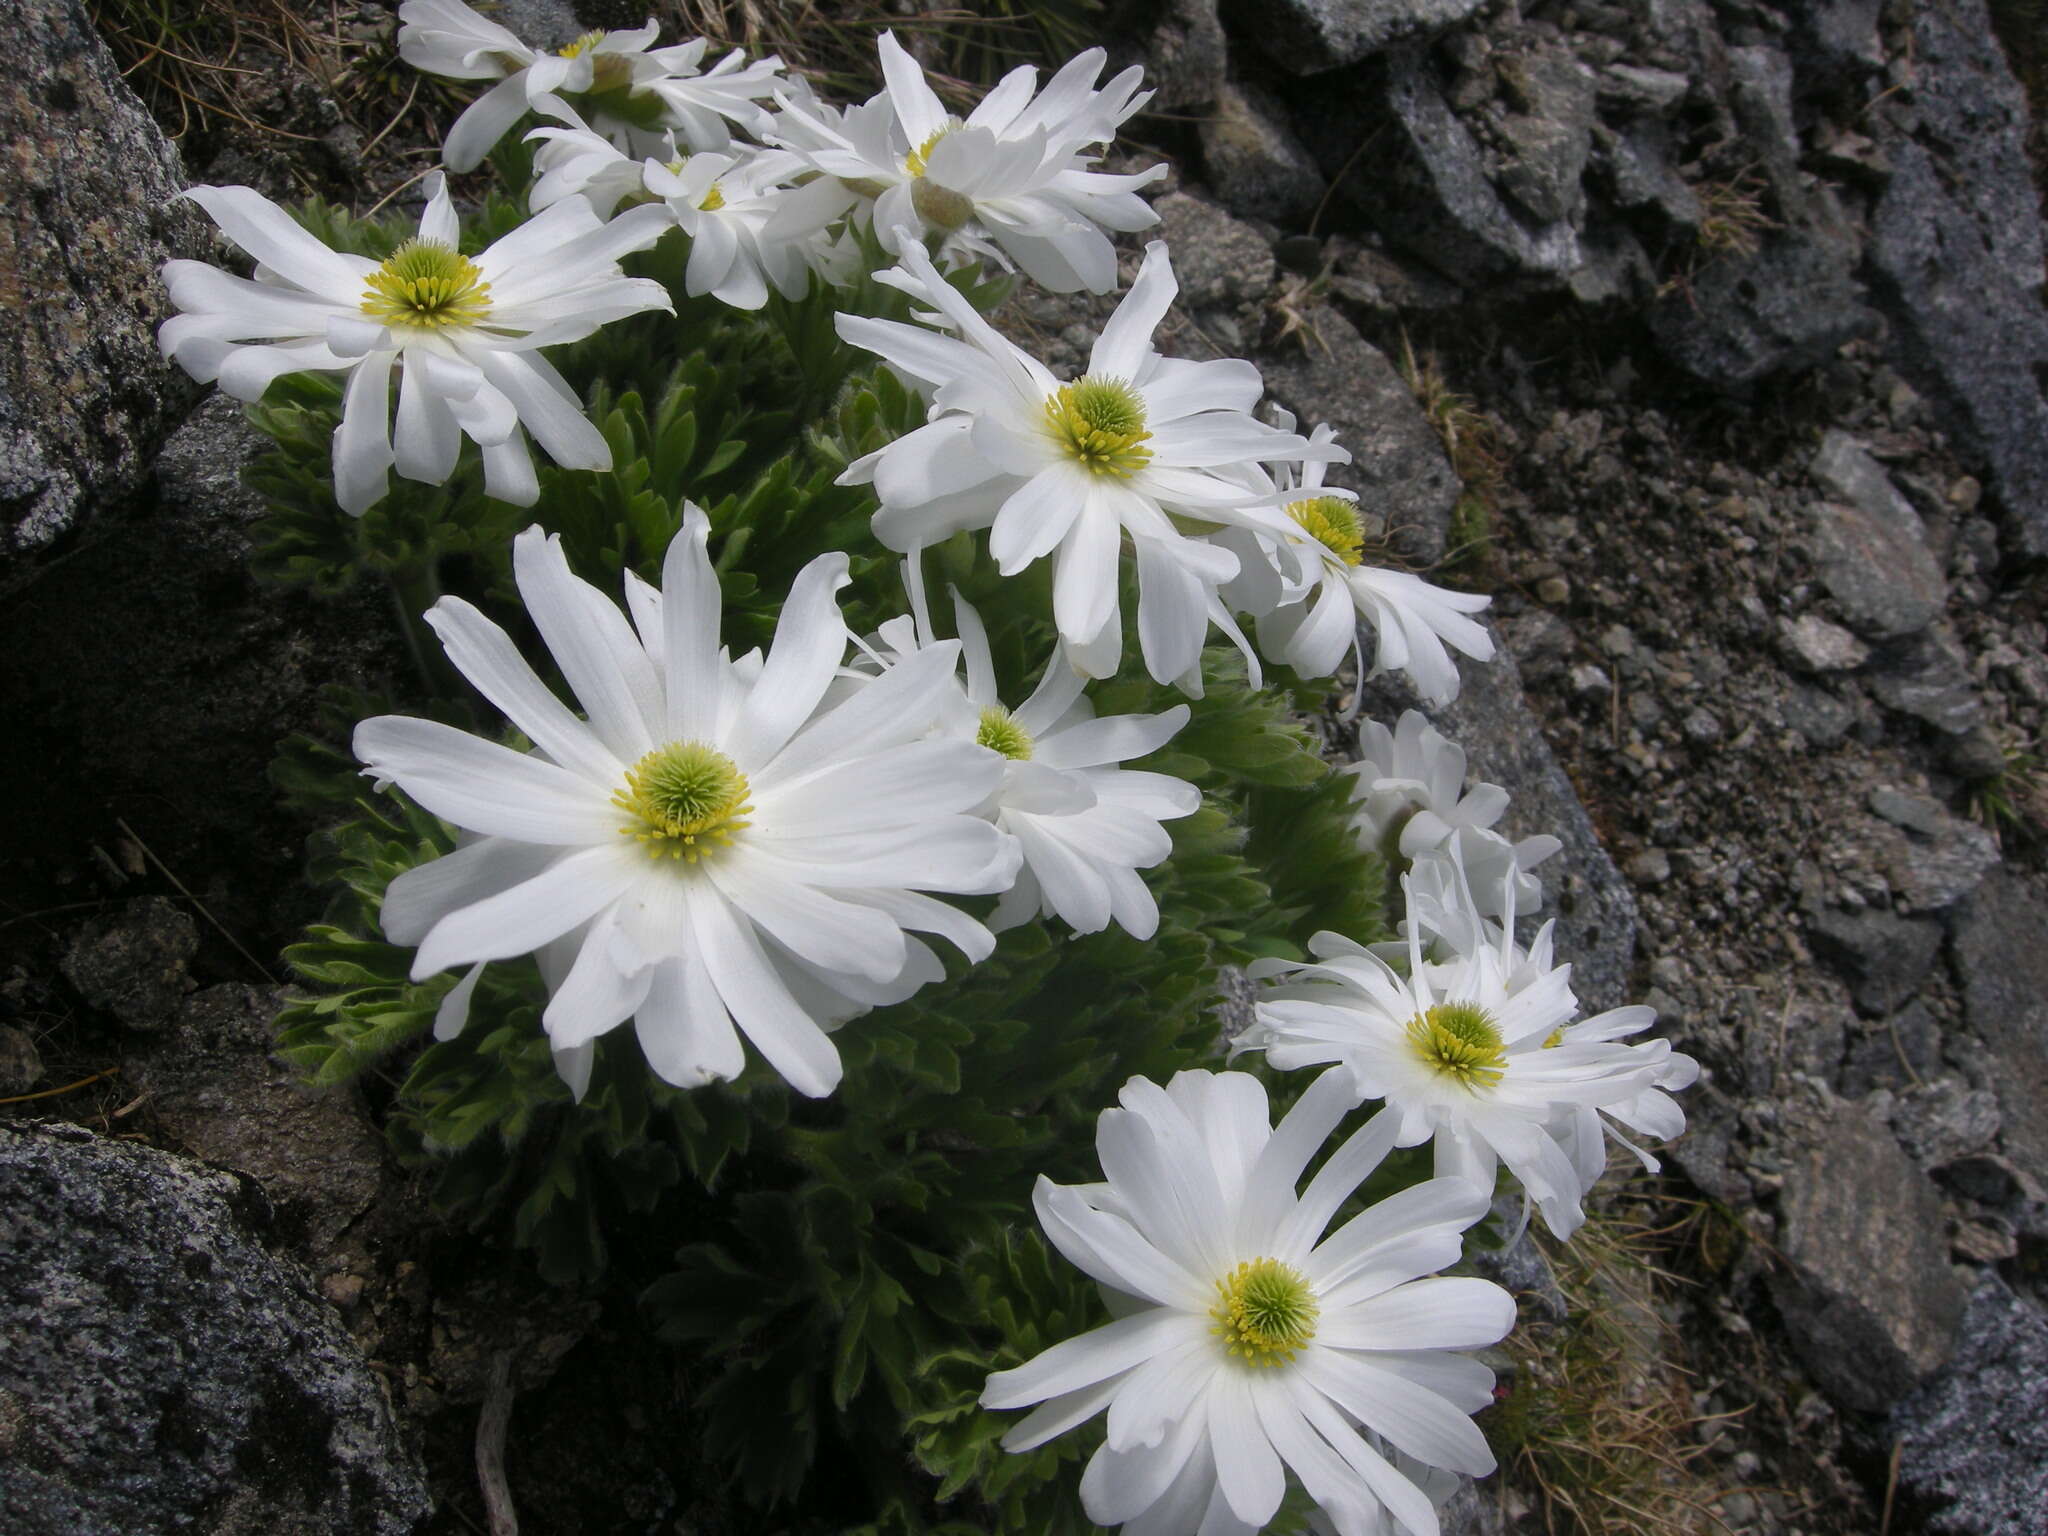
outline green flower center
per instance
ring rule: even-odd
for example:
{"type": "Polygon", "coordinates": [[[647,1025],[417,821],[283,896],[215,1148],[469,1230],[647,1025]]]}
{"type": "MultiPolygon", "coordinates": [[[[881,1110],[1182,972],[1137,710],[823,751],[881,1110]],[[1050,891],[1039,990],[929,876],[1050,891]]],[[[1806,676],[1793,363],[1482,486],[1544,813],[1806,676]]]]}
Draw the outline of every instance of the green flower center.
{"type": "Polygon", "coordinates": [[[728,757],[702,742],[673,742],[644,755],[627,773],[624,787],[614,794],[612,803],[634,818],[620,831],[640,841],[653,859],[675,859],[691,865],[730,843],[733,835],[750,824],[744,817],[750,810],[748,782],[728,757]]]}
{"type": "Polygon", "coordinates": [[[369,278],[360,306],[364,313],[384,324],[429,329],[465,328],[481,323],[491,310],[490,285],[475,264],[448,245],[414,238],[404,241],[369,278]]]}
{"type": "Polygon", "coordinates": [[[1061,387],[1045,406],[1048,427],[1063,450],[1093,474],[1127,479],[1151,460],[1151,451],[1141,445],[1152,436],[1146,429],[1143,401],[1133,387],[1122,379],[1087,376],[1061,387]]]}
{"type": "Polygon", "coordinates": [[[976,737],[977,744],[994,751],[1011,760],[1028,760],[1032,754],[1033,739],[1003,706],[995,705],[984,709],[980,714],[976,737]]]}
{"type": "Polygon", "coordinates": [[[1226,1353],[1257,1369],[1285,1365],[1312,1338],[1319,1311],[1309,1282],[1297,1270],[1273,1258],[1262,1258],[1241,1263],[1227,1278],[1217,1283],[1219,1301],[1211,1308],[1212,1332],[1223,1341],[1226,1353]]]}
{"type": "Polygon", "coordinates": [[[1468,1090],[1494,1086],[1505,1076],[1505,1055],[1501,1034],[1488,1012],[1472,1003],[1448,1002],[1437,1004],[1408,1022],[1406,1036],[1419,1059],[1436,1073],[1452,1077],[1468,1090]]]}
{"type": "Polygon", "coordinates": [[[1332,496],[1320,496],[1293,502],[1286,507],[1287,513],[1308,535],[1336,555],[1346,565],[1355,567],[1361,564],[1364,535],[1363,525],[1355,504],[1345,499],[1332,496]]]}

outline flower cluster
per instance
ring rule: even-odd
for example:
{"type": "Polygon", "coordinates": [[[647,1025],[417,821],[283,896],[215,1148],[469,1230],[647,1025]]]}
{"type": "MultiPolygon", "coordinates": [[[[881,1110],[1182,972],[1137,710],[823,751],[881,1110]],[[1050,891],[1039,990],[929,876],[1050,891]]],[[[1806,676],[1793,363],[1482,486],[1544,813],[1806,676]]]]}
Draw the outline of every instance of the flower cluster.
{"type": "MultiPolygon", "coordinates": [[[[1345,665],[1404,674],[1432,704],[1457,695],[1457,656],[1486,661],[1485,600],[1380,564],[1333,432],[1270,409],[1250,361],[1175,358],[1159,343],[1178,289],[1166,246],[1151,242],[1078,377],[1061,377],[993,325],[955,269],[997,267],[1063,292],[1117,286],[1115,235],[1157,222],[1137,193],[1160,173],[1109,174],[1096,162],[1147,95],[1090,49],[1044,82],[1023,67],[955,117],[892,35],[880,37],[881,93],[841,110],[774,60],[658,43],[654,22],[541,53],[457,0],[405,0],[399,50],[417,68],[485,87],[445,137],[447,169],[467,172],[533,113],[525,224],[467,253],[445,176],[430,174],[416,232],[378,260],[332,249],[246,187],[188,192],[255,264],[250,277],[172,261],[164,356],[246,401],[301,370],[344,379],[331,450],[333,506],[359,517],[400,477],[444,485],[473,441],[489,497],[542,510],[509,549],[510,580],[567,698],[479,605],[448,594],[423,615],[451,665],[503,718],[478,732],[401,713],[361,721],[352,744],[367,776],[403,792],[450,851],[379,876],[377,921],[432,993],[385,1015],[454,1043],[517,959],[558,1077],[578,1102],[591,1095],[602,1038],[628,1024],[651,1072],[685,1090],[740,1076],[751,1052],[800,1095],[829,1096],[850,1073],[832,1032],[989,960],[1009,929],[1044,949],[1111,928],[1181,965],[1153,871],[1207,824],[1244,847],[1255,801],[1132,764],[1174,745],[1222,674],[1203,658],[1213,630],[1241,653],[1251,692],[1269,665],[1321,679],[1345,665]],[[670,484],[643,491],[603,554],[623,576],[622,602],[579,576],[539,478],[527,438],[565,470],[609,470],[612,451],[545,350],[701,296],[784,323],[807,302],[822,350],[872,371],[889,432],[789,433],[824,460],[811,494],[872,498],[872,535],[903,558],[904,605],[847,590],[883,563],[836,547],[847,524],[781,559],[772,640],[734,655],[722,581],[755,533],[744,498],[670,484]],[[1191,701],[1141,706],[1110,707],[1131,639],[1150,681],[1191,701]],[[622,264],[666,241],[679,255],[668,287],[622,264]],[[942,625],[926,595],[926,557],[959,575],[942,625]],[[1022,578],[1043,560],[1050,615],[1022,578]]],[[[1258,954],[1256,1019],[1228,1047],[1276,1072],[1326,1067],[1275,1125],[1259,1077],[1204,1068],[1132,1078],[1096,1125],[1100,1184],[1038,1183],[1032,1201],[1049,1243],[1099,1285],[1112,1320],[986,1378],[986,1408],[1033,1408],[1003,1442],[1024,1451],[1103,1413],[1107,1431],[1079,1486],[1088,1516],[1144,1536],[1248,1536],[1276,1517],[1292,1478],[1341,1536],[1430,1532],[1454,1478],[1493,1467],[1471,1415],[1490,1402],[1492,1372],[1466,1354],[1504,1337],[1514,1306],[1489,1282],[1443,1277],[1506,1170],[1560,1238],[1577,1228],[1612,1139],[1669,1138],[1685,1124],[1672,1095],[1697,1074],[1634,1006],[1583,1017],[1549,924],[1526,934],[1556,837],[1503,835],[1506,790],[1467,782],[1464,752],[1415,713],[1361,727],[1350,800],[1345,858],[1399,878],[1401,921],[1360,938],[1290,927],[1206,962],[1258,954]],[[1430,1142],[1436,1174],[1330,1225],[1394,1150],[1430,1142]],[[1349,1115],[1383,1106],[1326,1152],[1349,1115]]],[[[1066,1084],[994,1110],[1035,1117],[1066,1084]]]]}

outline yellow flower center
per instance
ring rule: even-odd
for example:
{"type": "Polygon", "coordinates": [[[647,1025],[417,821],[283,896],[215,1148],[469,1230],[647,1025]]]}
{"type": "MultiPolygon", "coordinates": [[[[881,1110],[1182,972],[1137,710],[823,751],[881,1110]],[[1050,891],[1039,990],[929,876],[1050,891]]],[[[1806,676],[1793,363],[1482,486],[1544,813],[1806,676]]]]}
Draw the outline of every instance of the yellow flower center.
{"type": "Polygon", "coordinates": [[[725,207],[725,200],[719,185],[715,181],[707,190],[697,206],[702,211],[716,211],[725,207]]]}
{"type": "Polygon", "coordinates": [[[976,737],[977,744],[994,751],[1011,760],[1028,760],[1032,754],[1033,739],[1003,706],[993,705],[981,711],[976,737]]]}
{"type": "Polygon", "coordinates": [[[613,795],[613,803],[634,818],[620,831],[642,842],[651,857],[675,859],[691,865],[731,843],[733,835],[750,824],[745,818],[750,810],[748,781],[729,758],[702,742],[672,742],[643,756],[627,773],[624,787],[613,795]]]}
{"type": "Polygon", "coordinates": [[[558,56],[567,59],[572,59],[578,57],[601,43],[608,34],[606,30],[600,29],[584,33],[558,52],[558,56]]]}
{"type": "Polygon", "coordinates": [[[491,311],[490,286],[474,263],[446,244],[414,238],[404,241],[369,278],[360,306],[364,313],[382,324],[429,329],[467,328],[481,323],[491,311]]]}
{"type": "Polygon", "coordinates": [[[1212,1332],[1222,1340],[1226,1353],[1257,1369],[1284,1366],[1312,1338],[1319,1311],[1309,1282],[1297,1270],[1273,1258],[1262,1258],[1242,1263],[1225,1279],[1217,1282],[1218,1302],[1211,1308],[1212,1332]]]}
{"type": "Polygon", "coordinates": [[[949,119],[945,126],[934,132],[906,155],[904,163],[906,173],[913,178],[925,177],[929,157],[941,141],[962,124],[957,120],[949,119]]]}
{"type": "Polygon", "coordinates": [[[1146,430],[1142,397],[1122,379],[1086,376],[1062,387],[1045,404],[1048,427],[1062,449],[1091,473],[1127,479],[1150,461],[1152,451],[1142,446],[1152,435],[1146,430]]]}
{"type": "Polygon", "coordinates": [[[1333,553],[1348,566],[1356,567],[1362,563],[1363,526],[1355,504],[1346,499],[1332,496],[1321,496],[1293,502],[1286,507],[1287,513],[1308,535],[1333,553]]]}
{"type": "Polygon", "coordinates": [[[1472,1003],[1450,1002],[1437,1004],[1408,1022],[1405,1036],[1420,1060],[1435,1072],[1452,1077],[1468,1090],[1495,1086],[1505,1074],[1505,1054],[1499,1029],[1486,1011],[1472,1003]]]}

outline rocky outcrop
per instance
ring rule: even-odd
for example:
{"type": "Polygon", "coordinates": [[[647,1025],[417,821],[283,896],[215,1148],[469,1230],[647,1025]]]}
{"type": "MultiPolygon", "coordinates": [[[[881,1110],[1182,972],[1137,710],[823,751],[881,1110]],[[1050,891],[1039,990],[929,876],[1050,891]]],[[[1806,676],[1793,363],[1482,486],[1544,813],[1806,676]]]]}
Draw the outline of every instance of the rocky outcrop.
{"type": "Polygon", "coordinates": [[[429,1512],[422,1473],[394,1425],[381,1385],[330,1308],[315,1295],[303,1274],[265,1249],[263,1197],[233,1174],[70,1127],[0,1124],[0,1499],[12,1536],[133,1536],[289,1532],[302,1536],[407,1536],[429,1512]]]}
{"type": "Polygon", "coordinates": [[[1951,1271],[1940,1235],[1939,1199],[1929,1180],[1907,1160],[1885,1126],[1858,1105],[1838,1104],[1784,1178],[1779,1245],[1791,1272],[1776,1279],[1773,1292],[1793,1323],[1793,1339],[1809,1372],[1843,1403],[1868,1411],[1883,1411],[1948,1362],[1965,1299],[1951,1271]]]}
{"type": "Polygon", "coordinates": [[[131,493],[147,475],[157,445],[198,392],[158,357],[153,333],[169,308],[157,271],[167,257],[203,250],[203,221],[185,206],[169,202],[185,185],[175,152],[127,85],[78,0],[27,0],[12,12],[10,56],[18,62],[0,85],[0,141],[8,145],[0,199],[0,560],[45,547],[90,516],[96,506],[131,493]]]}
{"type": "Polygon", "coordinates": [[[1999,50],[1983,0],[1960,0],[1952,5],[1913,8],[1907,97],[1878,118],[1887,130],[1878,138],[1892,171],[1872,217],[1868,262],[1876,294],[1893,324],[1901,362],[1987,462],[1995,492],[2016,517],[2017,542],[2030,555],[2048,555],[2048,407],[2041,382],[2048,365],[2048,320],[2040,300],[2043,266],[2038,197],[2024,150],[2025,100],[1999,50]]]}
{"type": "Polygon", "coordinates": [[[1949,1368],[1899,1404],[1891,1416],[1891,1430],[1903,1447],[1898,1470],[1904,1508],[1917,1512],[1934,1536],[2022,1536],[2038,1530],[2048,1503],[2048,1319],[1995,1276],[1986,1278],[1970,1297],[1954,1359],[1949,1368]]]}

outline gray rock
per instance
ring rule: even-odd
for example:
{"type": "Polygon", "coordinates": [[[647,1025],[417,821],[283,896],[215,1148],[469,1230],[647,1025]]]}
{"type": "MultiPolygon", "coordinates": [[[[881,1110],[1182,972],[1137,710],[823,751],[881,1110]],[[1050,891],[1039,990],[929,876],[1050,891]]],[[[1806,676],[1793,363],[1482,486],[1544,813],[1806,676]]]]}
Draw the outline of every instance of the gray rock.
{"type": "Polygon", "coordinates": [[[1667,113],[1683,101],[1692,85],[1687,76],[1667,70],[1615,62],[1599,71],[1596,80],[1597,99],[1602,106],[1656,114],[1667,113]]]}
{"type": "Polygon", "coordinates": [[[1883,870],[1899,909],[1914,912],[1943,912],[1971,894],[2002,859],[1996,838],[1982,825],[1954,816],[1935,801],[1883,788],[1871,796],[1872,808],[1902,829],[1887,840],[1881,857],[1883,870]]]}
{"type": "Polygon", "coordinates": [[[1829,428],[1811,462],[1810,471],[1815,481],[1839,500],[1855,505],[1873,520],[1893,529],[1908,542],[1925,543],[1925,528],[1917,512],[1859,440],[1838,428],[1829,428]]]}
{"type": "Polygon", "coordinates": [[[1393,44],[1429,37],[1479,12],[1486,0],[1281,0],[1276,4],[1252,5],[1249,0],[1233,0],[1228,8],[1241,34],[1250,38],[1278,65],[1296,74],[1316,73],[1358,61],[1393,44]]]}
{"type": "Polygon", "coordinates": [[[1880,327],[1845,259],[1830,246],[1795,231],[1783,230],[1770,233],[1750,256],[1728,251],[1707,262],[1687,283],[1658,301],[1647,316],[1652,337],[1671,362],[1702,382],[1723,390],[1741,391],[1771,374],[1806,369],[1831,357],[1844,343],[1873,335],[1880,327]]]}
{"type": "Polygon", "coordinates": [[[2041,372],[2048,363],[2048,322],[2039,295],[2043,268],[2038,199],[2028,162],[2025,98],[2001,52],[1982,0],[1959,0],[1953,5],[1913,8],[1910,15],[1911,101],[1879,119],[1881,145],[1894,169],[1873,214],[1867,261],[1874,296],[1891,322],[1896,363],[1988,470],[1989,487],[2014,521],[2021,549],[2033,556],[2048,554],[2048,404],[2042,399],[2041,372]]]}
{"type": "Polygon", "coordinates": [[[226,549],[245,550],[244,532],[266,512],[265,499],[242,483],[242,470],[272,444],[248,421],[243,404],[219,392],[209,395],[166,441],[156,463],[155,479],[158,504],[175,514],[184,513],[197,532],[226,549]]]}
{"type": "Polygon", "coordinates": [[[1793,24],[1792,35],[1793,56],[1802,81],[1825,83],[1848,74],[1867,74],[1882,68],[1886,58],[1877,32],[1882,0],[1793,0],[1783,8],[1793,24]]]}
{"type": "Polygon", "coordinates": [[[1581,224],[1586,200],[1580,183],[1591,152],[1591,133],[1596,111],[1596,89],[1592,73],[1564,46],[1541,48],[1502,59],[1496,70],[1517,110],[1504,114],[1496,129],[1510,155],[1495,175],[1499,186],[1531,218],[1542,224],[1581,224]]]}
{"type": "Polygon", "coordinates": [[[1911,1084],[1933,1080],[1941,1070],[1942,1031],[1925,1004],[1915,1000],[1889,1018],[1867,1026],[1867,1032],[1849,1043],[1837,1080],[1838,1091],[1845,1097],[1859,1098],[1881,1088],[1900,1093],[1911,1084]]]}
{"type": "Polygon", "coordinates": [[[1824,749],[1839,745],[1855,721],[1857,712],[1854,705],[1825,689],[1799,683],[1793,687],[1782,703],[1781,710],[1786,724],[1801,735],[1813,748],[1824,749]]]}
{"type": "Polygon", "coordinates": [[[1945,1078],[1911,1089],[1895,1098],[1889,1122],[1902,1147],[1924,1168],[1931,1172],[1992,1147],[2003,1121],[1995,1096],[1988,1091],[1969,1088],[1956,1078],[1945,1078]]]}
{"type": "Polygon", "coordinates": [[[1942,611],[1948,591],[1940,567],[1925,544],[1918,519],[1906,508],[1909,523],[1902,525],[1855,503],[1823,500],[1810,509],[1815,562],[1820,581],[1834,599],[1849,627],[1867,638],[1886,639],[1915,634],[1927,627],[1942,611]]]}
{"type": "Polygon", "coordinates": [[[2002,870],[1985,879],[1955,933],[1956,969],[1963,982],[1966,1020],[1997,1066],[1991,1081],[2002,1112],[2004,1148],[2019,1166],[2048,1171],[2048,905],[2039,884],[2002,870]]]}
{"type": "Polygon", "coordinates": [[[1910,999],[1930,971],[1941,947],[1942,931],[1939,921],[1928,917],[1909,917],[1872,909],[1850,912],[1831,907],[1809,905],[1806,914],[1808,933],[1819,956],[1833,964],[1848,980],[1858,1008],[1870,1015],[1890,1014],[1910,999]]]}
{"type": "Polygon", "coordinates": [[[1159,198],[1153,206],[1162,219],[1157,235],[1168,243],[1181,290],[1181,302],[1191,308],[1201,309],[1262,299],[1273,284],[1277,266],[1268,242],[1258,232],[1217,206],[1180,191],[1159,198]]]}
{"type": "Polygon", "coordinates": [[[1939,1196],[1925,1174],[1909,1161],[1885,1126],[1861,1105],[1836,1100],[1827,1118],[1808,1135],[1786,1173],[1781,1197],[1778,1247],[1788,1267],[1772,1276],[1772,1288],[1796,1352],[1818,1385],[1846,1408],[1881,1413],[1949,1361],[1965,1297],[1948,1263],[1939,1196]]]}
{"type": "Polygon", "coordinates": [[[80,931],[62,960],[62,972],[88,1003],[136,1029],[156,1028],[178,1007],[193,986],[186,969],[199,944],[194,919],[166,897],[144,897],[128,903],[118,911],[91,919],[80,931]]]}
{"type": "Polygon", "coordinates": [[[2034,1536],[2048,1507],[2048,1320],[2039,1308],[2013,1292],[1995,1273],[1986,1273],[1970,1297],[1953,1361],[1948,1368],[1897,1405],[1890,1418],[1890,1436],[1904,1445],[1899,1464],[1900,1508],[1917,1514],[1935,1536],[2034,1536]]]}
{"type": "MultiPolygon", "coordinates": [[[[491,12],[492,18],[512,31],[526,43],[538,49],[559,49],[571,43],[590,28],[568,0],[499,0],[497,7],[491,12]]],[[[625,24],[638,25],[637,20],[625,24]]]]}
{"type": "Polygon", "coordinates": [[[34,1042],[27,1032],[12,1025],[0,1025],[0,1098],[30,1092],[41,1082],[44,1072],[43,1064],[34,1042]]]}
{"type": "Polygon", "coordinates": [[[1598,168],[1605,174],[1614,204],[1625,210],[1654,210],[1679,230],[1696,230],[1704,214],[1696,194],[1678,173],[1673,162],[1670,129],[1661,121],[1647,118],[1618,127],[1596,123],[1591,135],[1598,168]]]}
{"type": "Polygon", "coordinates": [[[1270,95],[1248,82],[1225,82],[1216,90],[1211,111],[1197,124],[1203,164],[1210,185],[1223,203],[1238,214],[1284,222],[1305,219],[1316,211],[1328,187],[1314,160],[1289,126],[1286,112],[1270,95]]]}
{"type": "Polygon", "coordinates": [[[14,62],[0,86],[0,140],[10,144],[8,194],[0,203],[0,559],[44,547],[141,484],[158,443],[199,392],[182,373],[165,368],[155,346],[154,331],[170,310],[157,270],[172,255],[198,255],[204,248],[204,221],[189,205],[168,203],[185,185],[176,154],[127,85],[78,0],[24,0],[10,11],[9,56],[14,62]]]}
{"type": "Polygon", "coordinates": [[[1919,720],[1946,735],[1960,737],[1975,732],[1985,721],[1984,709],[1963,655],[1947,625],[1940,624],[1898,645],[1887,647],[1866,676],[1871,692],[1886,707],[1919,720]]]}
{"type": "Polygon", "coordinates": [[[1216,101],[1225,87],[1228,58],[1227,40],[1218,13],[1217,0],[1169,0],[1144,45],[1145,81],[1154,91],[1153,110],[1166,111],[1193,107],[1216,101]]]}
{"type": "Polygon", "coordinates": [[[226,983],[193,994],[164,1033],[150,1038],[149,1050],[124,1062],[124,1078],[147,1093],[159,1124],[185,1151],[257,1179],[288,1232],[323,1257],[333,1250],[337,1239],[369,1206],[377,1191],[382,1165],[382,1142],[351,1092],[308,1090],[297,1071],[271,1056],[275,1019],[284,1001],[283,990],[226,983]]]}
{"type": "Polygon", "coordinates": [[[1782,208],[1801,209],[1805,199],[1797,177],[1801,145],[1792,105],[1792,62],[1781,47],[1760,45],[1727,48],[1728,102],[1742,134],[1745,152],[1756,156],[1782,208]]]}
{"type": "Polygon", "coordinates": [[[1568,222],[1534,222],[1508,205],[1495,179],[1498,162],[1446,100],[1440,65],[1427,50],[1403,49],[1376,60],[1356,78],[1310,90],[1295,118],[1325,174],[1338,181],[1340,193],[1393,243],[1426,259],[1454,281],[1469,286],[1506,277],[1524,278],[1553,287],[1584,262],[1578,231],[1568,222]],[[1365,141],[1373,142],[1375,163],[1371,177],[1343,174],[1365,141]]]}
{"type": "Polygon", "coordinates": [[[1806,614],[1795,620],[1780,619],[1779,636],[1782,651],[1794,665],[1807,672],[1822,673],[1854,670],[1869,660],[1870,650],[1849,631],[1814,614],[1806,614]]]}
{"type": "Polygon", "coordinates": [[[1461,485],[1444,454],[1441,439],[1423,414],[1412,391],[1390,362],[1333,308],[1321,306],[1308,316],[1315,343],[1259,359],[1267,388],[1276,399],[1295,414],[1304,432],[1319,422],[1329,422],[1354,458],[1349,466],[1333,467],[1329,480],[1361,491],[1364,506],[1384,519],[1390,534],[1412,561],[1426,566],[1441,558],[1461,485]]]}
{"type": "MultiPolygon", "coordinates": [[[[1612,1008],[1630,1000],[1638,910],[1628,885],[1598,837],[1577,792],[1545,740],[1525,696],[1518,667],[1504,651],[1491,662],[1461,664],[1462,692],[1452,705],[1431,711],[1432,723],[1466,749],[1469,776],[1507,788],[1513,800],[1498,829],[1512,839],[1545,833],[1558,837],[1564,847],[1539,869],[1549,899],[1544,915],[1557,918],[1556,953],[1573,964],[1572,988],[1588,1012],[1612,1008]]],[[[1375,717],[1391,721],[1404,708],[1419,707],[1405,686],[1382,677],[1365,689],[1365,706],[1375,717]]]]}
{"type": "Polygon", "coordinates": [[[289,1533],[306,1536],[407,1536],[430,1512],[424,1477],[394,1425],[381,1383],[333,1312],[296,1268],[272,1256],[258,1239],[261,1201],[236,1176],[154,1150],[101,1139],[69,1125],[0,1124],[0,1500],[11,1536],[163,1536],[174,1532],[289,1533]]]}

